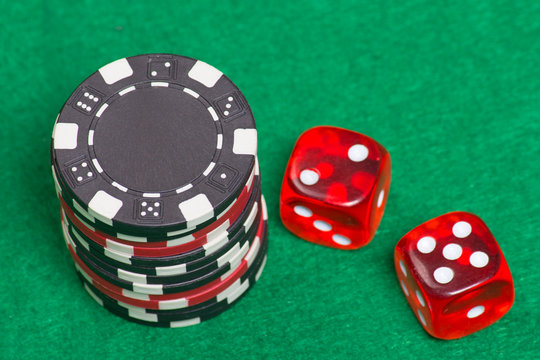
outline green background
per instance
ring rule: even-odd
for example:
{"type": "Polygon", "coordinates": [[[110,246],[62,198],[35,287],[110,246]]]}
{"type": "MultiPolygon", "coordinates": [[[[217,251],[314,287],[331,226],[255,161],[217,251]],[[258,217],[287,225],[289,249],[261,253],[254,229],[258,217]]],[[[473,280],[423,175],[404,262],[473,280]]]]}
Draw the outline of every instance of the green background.
{"type": "Polygon", "coordinates": [[[0,357],[8,358],[130,358],[134,359],[285,358],[392,358],[529,359],[539,357],[539,301],[540,121],[540,5],[539,1],[443,0],[379,1],[152,1],[47,1],[0,1],[0,73],[2,92],[0,99],[0,175],[4,188],[1,203],[0,357]],[[238,305],[215,319],[191,328],[157,329],[130,323],[103,311],[81,288],[60,235],[59,212],[49,168],[49,143],[54,120],[63,103],[80,82],[99,67],[118,58],[150,52],[170,52],[197,58],[216,66],[235,81],[249,101],[257,120],[263,185],[269,207],[271,239],[268,264],[259,283],[238,305]],[[509,313],[492,327],[457,341],[439,341],[428,336],[417,322],[398,286],[392,263],[393,248],[402,235],[424,221],[454,209],[475,212],[488,224],[505,254],[515,281],[516,303],[509,313]],[[280,185],[287,159],[298,135],[307,128],[323,124],[345,127],[372,136],[388,149],[393,159],[393,180],[385,216],[372,243],[351,253],[309,244],[288,233],[280,223],[278,207],[280,185]]]}

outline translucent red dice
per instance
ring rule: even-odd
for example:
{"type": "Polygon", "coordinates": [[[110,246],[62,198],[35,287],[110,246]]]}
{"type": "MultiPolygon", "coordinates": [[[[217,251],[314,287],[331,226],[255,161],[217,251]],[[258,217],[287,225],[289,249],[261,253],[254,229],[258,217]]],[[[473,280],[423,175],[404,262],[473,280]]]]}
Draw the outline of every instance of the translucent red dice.
{"type": "Polygon", "coordinates": [[[397,275],[402,289],[414,313],[426,331],[433,336],[442,339],[453,339],[465,336],[489,326],[507,313],[514,301],[514,289],[511,274],[499,246],[485,223],[476,215],[464,212],[452,212],[433,219],[417,227],[405,235],[396,246],[394,259],[397,275]]]}
{"type": "Polygon", "coordinates": [[[374,140],[357,132],[329,126],[320,126],[308,130],[300,136],[292,152],[283,181],[280,200],[281,219],[286,228],[299,237],[321,245],[343,249],[355,249],[369,243],[375,233],[383,214],[389,190],[391,178],[391,161],[388,151],[374,140]]]}

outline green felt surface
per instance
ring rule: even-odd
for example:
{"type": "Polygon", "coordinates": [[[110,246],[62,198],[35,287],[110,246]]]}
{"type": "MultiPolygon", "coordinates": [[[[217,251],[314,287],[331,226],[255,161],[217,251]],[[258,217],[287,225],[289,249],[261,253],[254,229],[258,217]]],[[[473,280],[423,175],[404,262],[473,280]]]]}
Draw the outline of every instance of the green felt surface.
{"type": "Polygon", "coordinates": [[[8,359],[95,358],[157,359],[266,358],[279,359],[350,358],[539,359],[540,277],[539,271],[540,185],[540,3],[536,1],[443,0],[379,1],[202,1],[29,1],[0,1],[0,75],[3,93],[0,97],[0,177],[2,181],[0,253],[0,357],[8,359]],[[118,58],[149,52],[169,52],[199,58],[219,68],[239,86],[250,103],[257,121],[263,185],[269,207],[271,240],[267,266],[260,281],[237,306],[207,323],[183,329],[156,329],[126,322],[101,309],[81,287],[60,236],[59,213],[49,166],[49,141],[56,114],[75,87],[97,68],[118,58]],[[452,210],[472,211],[482,217],[498,240],[515,279],[516,304],[504,318],[491,327],[460,340],[443,342],[429,337],[419,325],[400,291],[393,268],[393,247],[402,235],[423,221],[452,210]],[[393,162],[393,180],[385,215],[375,238],[367,247],[349,253],[306,243],[287,232],[279,221],[278,200],[284,168],[295,140],[303,130],[321,124],[343,126],[374,137],[390,151],[393,162]]]}

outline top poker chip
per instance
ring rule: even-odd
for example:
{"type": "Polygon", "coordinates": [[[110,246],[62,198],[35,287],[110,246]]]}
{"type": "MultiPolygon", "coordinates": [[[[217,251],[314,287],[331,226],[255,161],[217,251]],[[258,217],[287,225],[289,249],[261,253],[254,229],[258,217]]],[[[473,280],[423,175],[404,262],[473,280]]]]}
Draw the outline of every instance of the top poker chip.
{"type": "Polygon", "coordinates": [[[136,236],[168,236],[176,231],[185,232],[212,221],[229,206],[242,191],[254,168],[257,145],[257,135],[254,118],[247,102],[237,87],[217,69],[201,61],[176,55],[152,54],[121,59],[104,66],[88,78],[75,90],[61,110],[54,128],[51,149],[53,173],[65,197],[72,201],[75,209],[102,231],[113,234],[120,233],[136,236]]]}

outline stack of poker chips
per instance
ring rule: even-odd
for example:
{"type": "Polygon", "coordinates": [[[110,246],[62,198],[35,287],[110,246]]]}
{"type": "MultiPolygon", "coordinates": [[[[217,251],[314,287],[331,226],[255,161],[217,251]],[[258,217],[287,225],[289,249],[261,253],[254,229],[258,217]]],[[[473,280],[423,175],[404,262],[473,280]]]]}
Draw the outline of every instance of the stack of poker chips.
{"type": "Polygon", "coordinates": [[[217,69],[201,61],[175,55],[151,54],[117,60],[103,67],[86,79],[74,92],[63,107],[55,124],[51,146],[52,171],[61,208],[61,223],[66,244],[85,289],[101,305],[117,315],[138,323],[166,327],[189,326],[218,315],[240,299],[259,278],[266,262],[267,244],[267,213],[261,191],[257,154],[257,134],[252,113],[243,95],[234,84],[217,69]]]}

